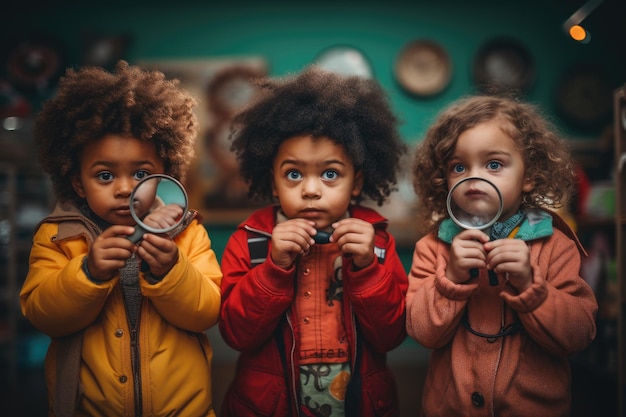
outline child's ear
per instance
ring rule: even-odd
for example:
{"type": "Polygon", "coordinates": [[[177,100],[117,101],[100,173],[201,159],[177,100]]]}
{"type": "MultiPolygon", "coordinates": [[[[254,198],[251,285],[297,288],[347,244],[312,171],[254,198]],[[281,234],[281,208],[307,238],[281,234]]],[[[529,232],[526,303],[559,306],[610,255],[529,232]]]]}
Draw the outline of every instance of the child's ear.
{"type": "Polygon", "coordinates": [[[352,197],[355,198],[359,196],[363,187],[363,174],[360,170],[355,173],[355,177],[352,192],[352,197]]]}
{"type": "Polygon", "coordinates": [[[533,191],[535,187],[535,183],[531,178],[527,176],[524,180],[523,182],[522,191],[526,193],[529,193],[533,191]]]}
{"type": "Polygon", "coordinates": [[[77,194],[82,198],[86,198],[86,195],[79,175],[75,174],[77,175],[73,175],[71,180],[72,186],[77,194]]]}

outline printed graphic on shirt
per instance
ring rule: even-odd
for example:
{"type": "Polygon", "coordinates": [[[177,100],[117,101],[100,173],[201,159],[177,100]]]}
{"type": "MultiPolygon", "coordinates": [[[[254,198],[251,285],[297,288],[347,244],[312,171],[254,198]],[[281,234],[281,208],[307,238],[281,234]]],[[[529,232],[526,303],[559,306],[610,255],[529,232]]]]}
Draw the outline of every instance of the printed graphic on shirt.
{"type": "Polygon", "coordinates": [[[315,364],[300,367],[301,397],[301,410],[303,416],[318,417],[340,417],[344,416],[344,402],[348,384],[351,375],[348,362],[341,364],[315,364]]]}
{"type": "MultiPolygon", "coordinates": [[[[348,359],[348,352],[345,350],[340,348],[338,349],[325,349],[302,349],[300,352],[300,360],[301,362],[312,359],[317,359],[320,361],[335,359],[348,359]]],[[[334,362],[339,362],[335,360],[334,362]]]]}

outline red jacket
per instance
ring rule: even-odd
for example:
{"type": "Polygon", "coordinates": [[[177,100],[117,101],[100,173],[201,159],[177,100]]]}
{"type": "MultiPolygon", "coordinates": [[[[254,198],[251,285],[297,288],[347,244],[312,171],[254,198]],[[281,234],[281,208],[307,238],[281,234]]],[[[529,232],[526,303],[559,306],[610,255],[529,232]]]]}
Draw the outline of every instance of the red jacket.
{"type": "MultiPolygon", "coordinates": [[[[235,377],[224,399],[221,412],[221,416],[298,416],[299,365],[297,355],[292,353],[298,350],[298,325],[293,315],[294,290],[297,265],[286,271],[273,263],[269,255],[271,242],[268,246],[267,260],[254,268],[251,265],[248,243],[248,230],[270,237],[276,222],[276,205],[257,210],[238,227],[227,243],[222,260],[222,302],[219,327],[222,335],[228,345],[240,352],[235,377]]],[[[344,315],[351,354],[352,378],[346,396],[346,416],[398,416],[398,399],[394,377],[386,365],[386,353],[399,345],[406,337],[405,297],[408,285],[406,273],[396,251],[394,238],[386,232],[387,221],[374,210],[358,206],[351,206],[349,215],[371,222],[376,230],[376,246],[385,250],[384,263],[376,262],[361,270],[353,271],[351,258],[343,257],[343,273],[344,315]]],[[[313,249],[308,256],[315,256],[313,249]]]]}

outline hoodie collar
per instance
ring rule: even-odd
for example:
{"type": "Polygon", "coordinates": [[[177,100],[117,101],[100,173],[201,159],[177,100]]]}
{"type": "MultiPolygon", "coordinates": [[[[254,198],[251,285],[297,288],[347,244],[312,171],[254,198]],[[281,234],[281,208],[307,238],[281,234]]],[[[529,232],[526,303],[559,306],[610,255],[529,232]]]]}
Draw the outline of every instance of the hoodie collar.
{"type": "MultiPolygon", "coordinates": [[[[521,221],[520,227],[514,238],[529,241],[547,237],[553,235],[552,215],[546,211],[535,208],[522,210],[523,217],[521,221]]],[[[463,230],[463,229],[454,223],[451,218],[446,218],[440,225],[438,231],[438,237],[445,242],[451,243],[453,238],[463,230]]]]}

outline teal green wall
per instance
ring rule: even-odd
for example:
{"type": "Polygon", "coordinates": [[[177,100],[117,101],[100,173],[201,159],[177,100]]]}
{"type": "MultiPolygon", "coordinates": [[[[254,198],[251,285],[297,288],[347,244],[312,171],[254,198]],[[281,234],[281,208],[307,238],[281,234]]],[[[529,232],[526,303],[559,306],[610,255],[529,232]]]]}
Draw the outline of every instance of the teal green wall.
{"type": "MultiPolygon", "coordinates": [[[[372,63],[375,76],[388,92],[394,109],[402,121],[401,134],[409,144],[417,143],[441,108],[459,96],[473,92],[471,68],[474,55],[482,43],[493,36],[506,35],[515,37],[528,46],[534,57],[538,77],[527,99],[540,105],[569,138],[595,141],[600,131],[579,131],[556,119],[553,97],[560,77],[571,66],[582,63],[598,63],[608,71],[611,85],[616,88],[626,82],[626,68],[623,38],[616,46],[611,24],[624,21],[621,15],[610,22],[601,20],[602,10],[617,0],[608,0],[587,18],[593,41],[585,45],[572,41],[563,33],[561,25],[585,1],[486,1],[373,1],[349,2],[321,0],[305,4],[295,1],[225,1],[220,3],[184,0],[174,2],[116,1],[49,2],[33,8],[30,2],[16,3],[24,9],[3,22],[0,32],[3,39],[36,30],[46,31],[57,35],[67,47],[70,66],[81,63],[81,35],[86,32],[115,35],[130,34],[133,39],[126,56],[131,63],[145,59],[177,59],[241,56],[258,56],[266,58],[271,75],[282,75],[299,70],[313,61],[319,52],[334,44],[350,44],[362,50],[372,63]],[[410,41],[422,38],[435,39],[449,52],[453,67],[453,77],[447,89],[433,98],[418,98],[407,95],[396,83],[393,74],[394,62],[402,47],[410,41]]],[[[233,227],[209,226],[218,255],[233,227]]]]}
{"type": "MultiPolygon", "coordinates": [[[[532,50],[537,70],[537,79],[527,98],[542,105],[549,114],[554,112],[553,95],[560,76],[575,63],[600,63],[610,72],[612,85],[616,88],[626,81],[626,70],[624,42],[615,45],[607,22],[594,21],[610,3],[624,0],[608,0],[589,16],[588,22],[592,27],[592,42],[586,45],[572,41],[563,33],[561,25],[584,1],[526,1],[486,0],[464,1],[449,0],[429,1],[317,1],[304,4],[294,1],[225,1],[218,5],[208,1],[108,1],[49,1],[4,20],[0,32],[3,38],[34,30],[42,30],[58,35],[68,47],[70,65],[80,64],[81,34],[87,31],[108,34],[129,34],[134,37],[126,58],[130,61],[160,58],[201,58],[256,55],[266,58],[273,76],[299,70],[313,60],[320,51],[334,44],[350,44],[364,51],[372,63],[375,76],[388,91],[397,114],[403,121],[401,132],[408,142],[418,142],[436,114],[442,107],[459,96],[472,92],[471,67],[474,55],[481,44],[490,37],[504,35],[515,36],[532,50]],[[433,38],[448,51],[453,63],[453,76],[450,86],[435,98],[419,99],[405,94],[394,81],[393,64],[401,48],[410,41],[421,38],[433,38]]],[[[593,137],[596,132],[578,132],[565,125],[560,126],[571,137],[593,137]]],[[[23,2],[26,8],[32,2],[23,2]]]]}

